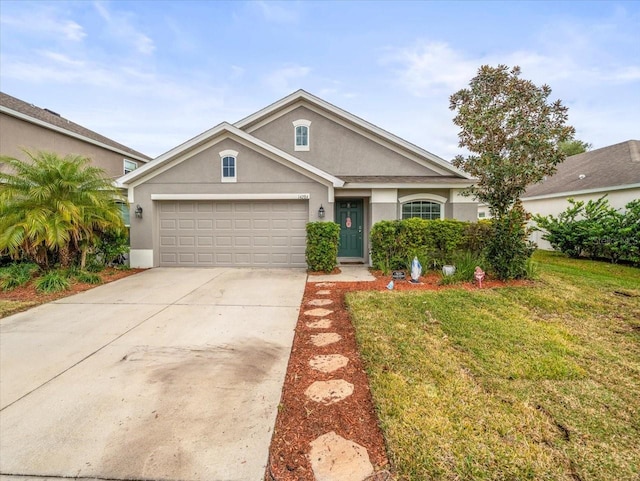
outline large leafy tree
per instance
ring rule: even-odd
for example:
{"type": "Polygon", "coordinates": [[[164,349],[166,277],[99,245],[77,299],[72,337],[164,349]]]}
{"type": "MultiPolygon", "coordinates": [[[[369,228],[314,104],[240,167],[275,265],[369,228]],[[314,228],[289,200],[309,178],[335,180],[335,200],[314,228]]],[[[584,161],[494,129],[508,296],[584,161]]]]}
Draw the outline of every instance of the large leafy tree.
{"type": "Polygon", "coordinates": [[[89,158],[78,156],[69,156],[62,158],[56,154],[47,152],[25,153],[30,157],[26,160],[3,156],[0,160],[7,166],[0,174],[0,254],[9,255],[14,258],[28,258],[45,267],[57,261],[65,268],[81,253],[83,262],[85,253],[102,233],[125,228],[117,202],[125,202],[123,196],[101,169],[91,166],[89,158]]]}
{"type": "Polygon", "coordinates": [[[456,111],[454,122],[461,129],[459,133],[459,146],[471,152],[467,157],[460,155],[453,160],[453,164],[478,178],[476,185],[467,192],[475,195],[479,201],[487,205],[494,220],[494,244],[489,246],[489,261],[501,278],[523,277],[525,273],[525,264],[532,250],[525,247],[527,234],[525,225],[527,216],[518,201],[529,185],[539,182],[546,176],[552,175],[566,156],[559,145],[572,138],[575,130],[567,124],[567,108],[559,101],[549,102],[551,91],[548,85],[537,86],[530,81],[520,78],[521,70],[517,66],[510,69],[504,65],[493,66],[483,65],[467,87],[450,96],[450,109],[456,111]]]}
{"type": "Polygon", "coordinates": [[[559,144],[560,149],[567,157],[570,156],[575,155],[589,151],[592,147],[592,144],[587,142],[572,138],[559,144]]]}

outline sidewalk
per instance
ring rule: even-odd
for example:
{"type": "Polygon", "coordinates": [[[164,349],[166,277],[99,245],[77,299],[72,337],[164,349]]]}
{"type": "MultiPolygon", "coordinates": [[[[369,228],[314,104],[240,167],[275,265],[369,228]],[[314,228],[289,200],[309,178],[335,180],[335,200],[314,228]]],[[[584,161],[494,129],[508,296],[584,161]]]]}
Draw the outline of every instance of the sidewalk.
{"type": "Polygon", "coordinates": [[[376,279],[369,271],[368,266],[364,265],[342,265],[338,266],[341,271],[339,274],[317,275],[309,275],[306,282],[350,282],[371,281],[375,281],[376,279]]]}

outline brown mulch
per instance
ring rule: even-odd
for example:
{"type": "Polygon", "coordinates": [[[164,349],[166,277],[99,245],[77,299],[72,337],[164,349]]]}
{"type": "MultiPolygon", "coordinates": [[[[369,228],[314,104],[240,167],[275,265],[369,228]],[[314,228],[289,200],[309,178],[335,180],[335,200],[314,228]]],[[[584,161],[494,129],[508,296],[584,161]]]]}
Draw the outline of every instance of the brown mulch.
{"type": "MultiPolygon", "coordinates": [[[[376,472],[393,471],[388,459],[384,440],[373,405],[367,376],[357,349],[354,330],[344,300],[346,293],[352,291],[386,291],[392,276],[383,276],[380,271],[371,271],[377,280],[368,282],[337,282],[331,287],[317,287],[312,277],[306,285],[285,380],[281,402],[270,449],[269,461],[265,478],[268,481],[315,481],[307,455],[312,441],[331,431],[366,448],[376,472]],[[354,385],[354,393],[340,402],[327,406],[311,401],[304,395],[304,391],[315,381],[341,378],[354,385]],[[311,329],[305,324],[313,319],[303,313],[312,307],[306,305],[311,299],[333,299],[333,304],[323,307],[335,311],[328,316],[334,322],[330,329],[311,329]],[[350,359],[346,367],[333,373],[326,374],[311,369],[308,363],[312,357],[324,354],[341,354],[350,359]],[[336,332],[343,337],[342,341],[319,348],[310,343],[310,335],[323,332],[336,332]],[[315,295],[318,290],[331,290],[331,295],[315,295]]],[[[465,283],[448,286],[438,285],[442,275],[436,272],[428,272],[417,285],[405,280],[394,281],[394,290],[439,290],[453,287],[473,290],[480,288],[475,284],[465,283]]],[[[526,281],[503,282],[486,278],[482,288],[488,288],[531,284],[526,281]]]]}
{"type": "MultiPolygon", "coordinates": [[[[38,292],[35,288],[34,282],[32,281],[25,285],[9,291],[4,291],[0,290],[0,300],[4,300],[26,302],[31,302],[36,303],[28,307],[49,302],[94,288],[101,284],[89,284],[72,281],[70,289],[54,293],[46,294],[38,292]]],[[[97,274],[102,278],[102,285],[140,272],[146,269],[123,269],[107,268],[97,274]]]]}

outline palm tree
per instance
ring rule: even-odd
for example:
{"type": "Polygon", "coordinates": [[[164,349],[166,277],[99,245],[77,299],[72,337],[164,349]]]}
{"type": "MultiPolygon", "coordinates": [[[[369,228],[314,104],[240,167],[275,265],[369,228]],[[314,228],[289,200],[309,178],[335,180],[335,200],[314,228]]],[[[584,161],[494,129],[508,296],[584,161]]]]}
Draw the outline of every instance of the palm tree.
{"type": "Polygon", "coordinates": [[[69,266],[74,257],[81,251],[83,267],[87,250],[102,232],[125,228],[117,202],[125,202],[123,196],[103,170],[90,165],[90,159],[80,156],[67,156],[63,158],[54,153],[42,152],[35,154],[25,151],[30,159],[26,161],[6,156],[1,157],[0,161],[10,168],[0,173],[0,255],[10,255],[13,259],[28,258],[45,267],[58,260],[63,268],[69,266]]]}

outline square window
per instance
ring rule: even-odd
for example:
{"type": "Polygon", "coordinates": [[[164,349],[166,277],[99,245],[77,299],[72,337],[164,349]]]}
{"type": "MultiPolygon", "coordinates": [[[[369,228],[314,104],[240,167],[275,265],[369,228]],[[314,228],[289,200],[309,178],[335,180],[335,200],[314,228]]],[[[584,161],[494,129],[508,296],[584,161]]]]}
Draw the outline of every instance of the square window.
{"type": "Polygon", "coordinates": [[[123,164],[124,170],[123,168],[124,172],[125,175],[137,169],[138,165],[137,162],[126,159],[124,159],[123,164]]]}

